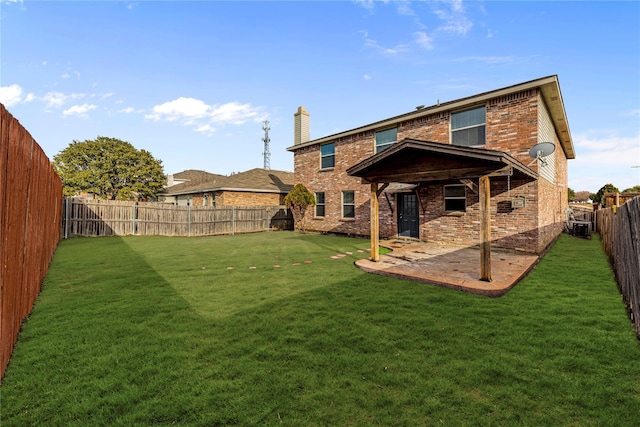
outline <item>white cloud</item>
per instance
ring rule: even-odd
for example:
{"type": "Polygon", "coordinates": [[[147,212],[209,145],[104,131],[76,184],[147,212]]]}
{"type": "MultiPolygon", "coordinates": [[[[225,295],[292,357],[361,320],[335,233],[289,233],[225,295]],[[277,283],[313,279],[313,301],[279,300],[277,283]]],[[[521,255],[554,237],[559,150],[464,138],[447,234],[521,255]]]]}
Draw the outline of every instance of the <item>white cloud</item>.
{"type": "Polygon", "coordinates": [[[212,135],[216,130],[215,128],[208,124],[204,124],[196,128],[196,131],[202,133],[203,133],[208,136],[212,135]]]}
{"type": "Polygon", "coordinates": [[[14,84],[9,86],[0,86],[0,102],[6,106],[11,106],[21,102],[22,98],[22,88],[18,84],[14,84]]]}
{"type": "Polygon", "coordinates": [[[28,93],[24,99],[24,102],[30,102],[36,99],[36,96],[32,93],[28,93]]]}
{"type": "Polygon", "coordinates": [[[466,35],[473,25],[472,21],[466,16],[463,4],[461,0],[455,0],[447,3],[450,7],[450,9],[437,9],[433,12],[444,22],[437,30],[456,33],[462,35],[466,35]]]}
{"type": "Polygon", "coordinates": [[[633,110],[632,110],[625,115],[635,117],[640,117],[640,109],[635,109],[633,110]]]}
{"type": "Polygon", "coordinates": [[[415,11],[411,8],[411,3],[410,1],[402,0],[404,1],[399,1],[397,7],[398,13],[401,15],[412,16],[416,16],[416,15],[415,11]]]}
{"type": "Polygon", "coordinates": [[[225,125],[225,124],[240,125],[249,120],[258,121],[262,120],[266,118],[266,114],[262,113],[259,108],[254,107],[250,104],[246,103],[231,102],[219,105],[217,104],[210,105],[199,99],[185,97],[182,97],[154,106],[150,114],[145,115],[145,118],[156,121],[178,122],[187,126],[193,126],[196,131],[210,135],[216,130],[215,123],[225,125]]]}
{"type": "Polygon", "coordinates": [[[391,48],[383,47],[375,40],[367,37],[367,33],[363,31],[365,38],[365,44],[364,42],[365,47],[371,48],[375,50],[379,53],[386,56],[394,56],[404,52],[408,51],[408,46],[405,44],[400,44],[396,46],[391,48]]]}
{"type": "Polygon", "coordinates": [[[640,168],[633,167],[640,165],[640,133],[635,136],[621,136],[613,132],[598,132],[594,131],[586,134],[578,134],[573,136],[574,144],[576,151],[576,158],[569,161],[569,186],[577,191],[584,190],[595,192],[607,183],[611,183],[622,190],[640,184],[640,168]]]}
{"type": "Polygon", "coordinates": [[[364,74],[363,78],[365,79],[363,80],[371,80],[373,78],[372,75],[368,74],[364,74]]]}
{"type": "Polygon", "coordinates": [[[229,102],[231,103],[224,104],[218,107],[214,107],[211,112],[210,116],[213,121],[218,122],[236,124],[242,124],[250,119],[256,119],[258,112],[252,108],[250,104],[240,104],[236,102],[229,102]]]}
{"type": "Polygon", "coordinates": [[[613,133],[605,134],[592,133],[590,134],[580,134],[574,136],[574,143],[577,152],[576,156],[576,160],[581,159],[586,162],[596,162],[599,164],[605,164],[622,167],[626,164],[636,164],[640,163],[640,134],[629,137],[622,137],[613,133]]]}
{"type": "Polygon", "coordinates": [[[49,109],[54,108],[58,108],[62,107],[68,98],[68,96],[63,93],[59,92],[49,92],[44,95],[43,100],[46,104],[46,108],[49,109]]]}
{"type": "Polygon", "coordinates": [[[63,111],[63,115],[66,116],[77,115],[81,117],[87,117],[87,113],[97,108],[97,106],[92,104],[84,104],[80,105],[75,105],[63,111]]]}
{"type": "Polygon", "coordinates": [[[434,48],[433,43],[433,39],[424,32],[415,32],[414,34],[416,43],[421,47],[428,50],[432,50],[434,48]]]}
{"type": "Polygon", "coordinates": [[[187,118],[190,119],[204,117],[209,111],[211,107],[202,101],[197,99],[191,98],[182,97],[153,107],[153,113],[145,117],[157,121],[163,119],[169,121],[174,121],[187,118]]]}
{"type": "Polygon", "coordinates": [[[132,107],[127,107],[117,111],[117,112],[122,113],[128,114],[137,113],[141,113],[144,111],[140,109],[136,109],[132,107]]]}
{"type": "Polygon", "coordinates": [[[368,10],[372,10],[374,7],[374,0],[353,0],[354,2],[355,3],[359,5],[368,10]]]}

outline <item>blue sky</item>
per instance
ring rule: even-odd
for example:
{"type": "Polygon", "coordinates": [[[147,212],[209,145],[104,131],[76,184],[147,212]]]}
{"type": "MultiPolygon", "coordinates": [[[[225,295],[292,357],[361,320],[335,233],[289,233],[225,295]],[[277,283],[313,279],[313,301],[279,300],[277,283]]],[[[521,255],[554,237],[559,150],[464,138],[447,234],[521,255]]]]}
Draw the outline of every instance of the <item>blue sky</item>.
{"type": "Polygon", "coordinates": [[[558,74],[577,158],[569,162],[569,187],[594,192],[608,182],[622,189],[640,184],[640,153],[640,2],[402,1],[283,1],[277,2],[159,1],[28,1],[0,0],[0,101],[28,129],[50,158],[73,142],[105,136],[121,139],[148,150],[163,163],[166,174],[194,168],[224,175],[263,166],[262,120],[270,120],[271,169],[293,170],[293,155],[285,150],[293,144],[293,114],[301,104],[309,111],[313,139],[407,112],[419,105],[432,105],[550,75],[558,74]]]}

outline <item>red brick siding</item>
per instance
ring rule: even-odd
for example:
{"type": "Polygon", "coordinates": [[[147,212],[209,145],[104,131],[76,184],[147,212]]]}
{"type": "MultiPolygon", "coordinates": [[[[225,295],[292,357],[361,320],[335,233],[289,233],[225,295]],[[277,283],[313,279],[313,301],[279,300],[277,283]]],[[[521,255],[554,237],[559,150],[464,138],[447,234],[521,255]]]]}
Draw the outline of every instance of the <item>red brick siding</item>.
{"type": "MultiPolygon", "coordinates": [[[[284,194],[272,193],[244,192],[236,191],[219,191],[215,193],[215,206],[278,206],[284,204],[284,194]]],[[[192,206],[204,206],[204,195],[207,194],[207,206],[212,206],[212,192],[205,193],[193,194],[192,201],[192,206]]]]}
{"type": "MultiPolygon", "coordinates": [[[[304,147],[295,151],[294,162],[295,183],[304,183],[310,192],[325,192],[325,218],[314,218],[315,210],[308,210],[307,228],[314,231],[343,233],[355,235],[369,235],[370,184],[360,184],[360,179],[347,176],[346,169],[374,154],[375,131],[368,131],[335,140],[335,168],[321,171],[319,146],[304,147]],[[341,219],[341,192],[345,190],[355,190],[356,216],[354,220],[341,219]]],[[[527,182],[504,178],[491,178],[492,240],[496,246],[535,252],[539,252],[552,242],[561,230],[564,209],[566,205],[567,160],[560,148],[556,159],[557,181],[556,186],[543,179],[527,182]],[[524,197],[527,203],[524,208],[511,209],[511,199],[516,196],[524,197]],[[538,200],[544,200],[539,207],[538,200]]],[[[485,148],[505,151],[526,165],[530,163],[529,149],[537,143],[537,105],[539,94],[536,89],[493,99],[486,103],[487,113],[486,127],[487,143],[485,148]]],[[[467,245],[479,243],[479,220],[478,195],[467,189],[467,208],[465,213],[444,213],[443,184],[420,187],[420,240],[467,245]]],[[[398,125],[398,140],[413,138],[449,144],[449,111],[403,122],[398,125]]],[[[397,236],[396,195],[383,193],[379,199],[381,237],[397,236]]],[[[556,139],[556,146],[561,147],[556,139]]]]}

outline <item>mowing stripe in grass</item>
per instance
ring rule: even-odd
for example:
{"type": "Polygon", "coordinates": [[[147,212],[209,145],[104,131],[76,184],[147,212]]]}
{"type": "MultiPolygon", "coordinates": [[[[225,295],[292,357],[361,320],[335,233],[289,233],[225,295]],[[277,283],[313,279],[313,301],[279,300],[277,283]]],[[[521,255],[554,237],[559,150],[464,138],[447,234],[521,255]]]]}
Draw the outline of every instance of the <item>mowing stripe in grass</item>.
{"type": "Polygon", "coordinates": [[[174,425],[197,426],[228,425],[585,425],[638,426],[640,420],[640,350],[596,235],[591,242],[563,236],[527,278],[503,297],[494,299],[427,285],[363,273],[350,262],[367,241],[330,236],[266,233],[220,238],[125,238],[75,239],[61,243],[31,318],[24,326],[1,390],[0,421],[4,425],[174,425]],[[330,256],[350,251],[355,255],[337,261],[330,256]],[[312,264],[291,265],[311,259],[312,264]]]}

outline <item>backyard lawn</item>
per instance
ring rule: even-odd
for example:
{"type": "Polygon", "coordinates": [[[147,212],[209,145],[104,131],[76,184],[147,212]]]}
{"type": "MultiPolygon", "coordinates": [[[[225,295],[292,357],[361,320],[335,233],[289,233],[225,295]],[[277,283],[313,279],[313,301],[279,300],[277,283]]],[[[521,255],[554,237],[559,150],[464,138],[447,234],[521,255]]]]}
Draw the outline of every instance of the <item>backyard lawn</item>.
{"type": "Polygon", "coordinates": [[[24,325],[0,390],[0,426],[174,425],[193,426],[235,425],[462,426],[640,426],[640,350],[597,235],[591,241],[562,236],[527,278],[501,298],[491,298],[408,281],[367,274],[357,269],[352,262],[367,255],[368,240],[285,232],[201,238],[134,237],[76,238],[61,242],[33,312],[24,325]]]}

